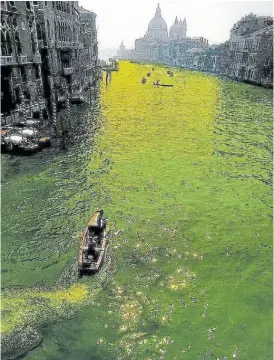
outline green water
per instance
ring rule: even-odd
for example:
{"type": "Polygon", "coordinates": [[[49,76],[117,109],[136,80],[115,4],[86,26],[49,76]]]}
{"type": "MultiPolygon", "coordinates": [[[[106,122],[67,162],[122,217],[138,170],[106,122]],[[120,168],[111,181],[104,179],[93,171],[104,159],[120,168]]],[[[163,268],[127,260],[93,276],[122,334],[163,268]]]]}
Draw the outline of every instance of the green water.
{"type": "MultiPolygon", "coordinates": [[[[27,355],[27,359],[217,359],[270,359],[272,355],[272,200],[271,192],[272,156],[272,92],[262,88],[222,81],[206,75],[175,70],[174,93],[141,86],[139,80],[148,69],[137,65],[123,63],[108,89],[102,88],[101,97],[92,109],[74,110],[73,114],[86,129],[72,148],[66,152],[45,151],[30,158],[2,155],[2,285],[6,299],[13,293],[20,297],[25,288],[38,287],[47,291],[73,283],[88,285],[88,297],[81,306],[71,305],[56,315],[47,310],[42,322],[29,316],[33,327],[39,328],[44,342],[27,355]],[[76,276],[76,263],[80,234],[91,212],[99,206],[103,207],[111,225],[109,260],[104,271],[108,274],[78,280],[76,276]]],[[[164,77],[164,69],[158,68],[158,75],[164,77]]]]}

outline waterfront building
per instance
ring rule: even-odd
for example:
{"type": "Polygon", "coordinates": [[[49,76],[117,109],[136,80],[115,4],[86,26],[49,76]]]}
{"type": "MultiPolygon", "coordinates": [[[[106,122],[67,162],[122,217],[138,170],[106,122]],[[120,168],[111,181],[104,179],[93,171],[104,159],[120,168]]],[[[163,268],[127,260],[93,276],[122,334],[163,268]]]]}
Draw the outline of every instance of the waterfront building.
{"type": "Polygon", "coordinates": [[[232,77],[237,79],[267,86],[273,86],[273,18],[264,16],[258,16],[250,14],[236,23],[233,27],[230,34],[229,48],[230,52],[230,58],[229,75],[232,77]]]}
{"type": "Polygon", "coordinates": [[[16,117],[27,111],[30,116],[38,111],[45,108],[45,102],[43,98],[43,84],[41,72],[41,57],[39,51],[37,39],[36,21],[33,2],[7,1],[1,1],[1,113],[9,113],[12,109],[16,115],[16,117]]]}
{"type": "Polygon", "coordinates": [[[273,18],[264,16],[257,16],[253,14],[249,14],[234,25],[231,31],[229,41],[222,44],[211,46],[203,51],[196,49],[192,49],[186,52],[182,60],[181,66],[187,68],[195,69],[220,74],[238,80],[269,87],[273,87],[273,18]]]}
{"type": "Polygon", "coordinates": [[[155,14],[152,20],[149,22],[147,31],[143,37],[135,40],[135,50],[126,50],[122,43],[117,54],[119,58],[129,58],[144,61],[150,61],[164,63],[168,65],[181,66],[181,58],[186,51],[193,48],[199,48],[203,49],[208,47],[208,41],[201,37],[191,38],[186,36],[187,32],[187,22],[184,17],[183,21],[176,16],[175,20],[169,31],[166,22],[162,16],[162,12],[158,3],[155,14]]]}
{"type": "Polygon", "coordinates": [[[1,34],[1,66],[2,74],[1,79],[2,89],[2,102],[9,98],[6,106],[2,107],[2,112],[13,110],[20,99],[21,93],[17,96],[15,84],[21,85],[23,94],[29,92],[27,96],[32,102],[38,97],[47,100],[48,107],[52,110],[53,102],[65,102],[67,94],[72,97],[75,93],[82,94],[97,80],[98,52],[96,21],[96,14],[78,6],[78,1],[46,1],[14,2],[1,2],[2,27],[1,34]]]}
{"type": "Polygon", "coordinates": [[[94,13],[79,7],[77,1],[50,1],[46,2],[38,1],[36,11],[39,45],[43,67],[43,73],[45,88],[45,95],[50,103],[52,96],[52,91],[56,92],[58,103],[65,101],[65,93],[68,92],[73,95],[83,93],[88,86],[90,82],[93,82],[98,59],[97,37],[95,21],[96,17],[94,13]]]}

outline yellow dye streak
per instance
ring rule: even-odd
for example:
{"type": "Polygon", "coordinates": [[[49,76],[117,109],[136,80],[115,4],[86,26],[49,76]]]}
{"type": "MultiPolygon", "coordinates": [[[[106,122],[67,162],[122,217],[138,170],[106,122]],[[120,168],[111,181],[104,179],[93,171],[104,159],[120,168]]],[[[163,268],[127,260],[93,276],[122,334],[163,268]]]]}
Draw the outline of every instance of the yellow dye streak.
{"type": "Polygon", "coordinates": [[[73,285],[66,289],[47,291],[43,291],[36,289],[29,289],[25,291],[3,295],[1,301],[2,316],[1,327],[1,333],[6,335],[12,332],[19,326],[31,323],[40,317],[44,313],[53,312],[57,312],[64,306],[71,304],[84,302],[86,300],[88,293],[88,287],[84,284],[76,284],[78,285],[73,285]]]}

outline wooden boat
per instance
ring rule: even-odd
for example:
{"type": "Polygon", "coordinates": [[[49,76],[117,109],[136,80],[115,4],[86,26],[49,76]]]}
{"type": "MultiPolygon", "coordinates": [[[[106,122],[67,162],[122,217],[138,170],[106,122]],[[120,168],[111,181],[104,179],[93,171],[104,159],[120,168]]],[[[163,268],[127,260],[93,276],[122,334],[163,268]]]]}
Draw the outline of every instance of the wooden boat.
{"type": "Polygon", "coordinates": [[[173,84],[167,84],[153,83],[153,85],[159,87],[157,86],[168,87],[173,87],[173,84]]]}
{"type": "Polygon", "coordinates": [[[103,211],[101,210],[95,212],[91,217],[88,223],[88,225],[83,232],[82,243],[79,252],[79,266],[78,264],[79,275],[81,276],[85,274],[93,274],[99,271],[104,259],[105,254],[107,246],[106,231],[106,227],[107,221],[103,217],[103,211]]]}

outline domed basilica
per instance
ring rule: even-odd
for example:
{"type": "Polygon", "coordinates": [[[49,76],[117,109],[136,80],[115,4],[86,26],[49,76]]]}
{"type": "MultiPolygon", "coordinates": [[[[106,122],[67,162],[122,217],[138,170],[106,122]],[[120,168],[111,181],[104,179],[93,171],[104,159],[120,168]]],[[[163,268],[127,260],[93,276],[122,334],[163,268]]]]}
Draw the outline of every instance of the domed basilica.
{"type": "Polygon", "coordinates": [[[183,23],[180,19],[179,23],[177,16],[174,23],[170,28],[169,37],[168,34],[167,25],[161,14],[161,10],[159,4],[158,5],[155,14],[154,18],[150,21],[147,32],[144,37],[147,41],[155,41],[160,42],[165,41],[171,39],[181,39],[186,36],[187,24],[185,18],[183,23]]]}
{"type": "Polygon", "coordinates": [[[149,23],[147,31],[143,37],[135,40],[135,50],[126,50],[122,42],[117,54],[119,58],[127,58],[135,60],[141,60],[161,62],[172,65],[180,65],[180,59],[181,55],[190,49],[203,49],[208,47],[208,41],[202,37],[192,38],[186,36],[187,30],[187,23],[185,17],[183,21],[176,16],[174,23],[170,28],[169,33],[168,32],[168,28],[166,22],[162,16],[160,6],[158,3],[154,17],[149,23]]]}

